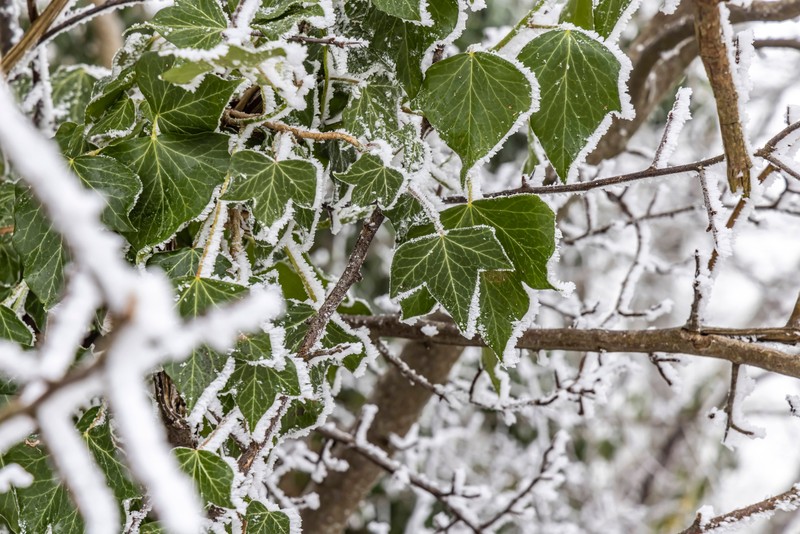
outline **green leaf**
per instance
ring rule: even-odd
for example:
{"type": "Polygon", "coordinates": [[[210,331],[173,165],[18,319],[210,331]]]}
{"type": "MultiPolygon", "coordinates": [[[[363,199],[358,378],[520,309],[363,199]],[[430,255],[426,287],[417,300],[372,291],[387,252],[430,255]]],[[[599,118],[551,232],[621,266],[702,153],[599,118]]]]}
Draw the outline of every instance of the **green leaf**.
{"type": "Polygon", "coordinates": [[[123,94],[89,129],[89,136],[105,136],[111,138],[117,138],[122,137],[134,129],[136,117],[136,107],[133,99],[123,94]]]}
{"type": "MultiPolygon", "coordinates": [[[[408,22],[396,17],[388,16],[382,11],[375,9],[370,10],[364,19],[362,37],[371,40],[370,48],[364,52],[371,57],[376,57],[388,68],[396,72],[398,78],[410,98],[415,98],[422,83],[423,77],[421,64],[425,54],[435,43],[440,42],[452,34],[458,25],[460,9],[458,0],[428,0],[428,8],[433,24],[429,26],[422,26],[408,22]]],[[[346,2],[346,8],[350,5],[356,6],[356,2],[346,2]]],[[[374,61],[368,61],[370,67],[374,61]]]]}
{"type": "Polygon", "coordinates": [[[318,169],[308,160],[288,160],[276,161],[263,154],[249,150],[244,150],[234,154],[231,161],[231,170],[232,182],[222,199],[241,201],[253,200],[253,214],[257,220],[265,226],[270,227],[285,215],[290,208],[297,206],[309,208],[313,206],[316,194],[318,169]]]}
{"type": "Polygon", "coordinates": [[[252,433],[261,418],[273,405],[278,395],[298,396],[301,392],[297,372],[292,360],[286,359],[284,369],[279,371],[273,368],[260,365],[254,365],[246,361],[239,361],[230,380],[235,387],[235,399],[245,418],[252,433]]]}
{"type": "Polygon", "coordinates": [[[238,360],[248,362],[252,362],[257,363],[269,359],[272,353],[272,348],[269,334],[263,332],[252,335],[242,335],[239,340],[232,355],[238,360]]]}
{"type": "Polygon", "coordinates": [[[177,0],[174,5],[161,10],[157,13],[152,22],[157,31],[169,41],[180,48],[210,49],[223,42],[223,32],[228,28],[228,22],[220,4],[215,0],[177,0]]]}
{"type": "Polygon", "coordinates": [[[405,293],[411,294],[424,286],[452,317],[462,332],[469,332],[474,323],[470,324],[475,318],[471,316],[471,303],[478,287],[479,273],[488,270],[513,268],[495,235],[494,229],[487,227],[473,227],[450,230],[442,234],[435,234],[410,240],[399,246],[395,251],[391,268],[390,292],[393,298],[405,293]]]}
{"type": "MultiPolygon", "coordinates": [[[[225,364],[227,357],[216,352],[205,346],[193,350],[191,356],[182,362],[171,362],[164,365],[165,370],[176,384],[183,397],[189,412],[193,408],[198,398],[211,382],[215,380],[225,364]]],[[[183,317],[196,317],[211,309],[237,298],[248,290],[242,285],[191,276],[177,279],[173,282],[179,291],[177,306],[183,317]]]]}
{"type": "Polygon", "coordinates": [[[90,144],[83,134],[83,125],[79,125],[73,122],[64,122],[59,127],[54,137],[63,155],[68,158],[76,157],[84,153],[89,150],[97,148],[90,144]]]}
{"type": "Polygon", "coordinates": [[[70,121],[82,124],[85,110],[91,98],[94,85],[97,81],[97,77],[84,65],[72,65],[70,66],[61,66],[51,75],[52,99],[56,118],[60,121],[70,121]]]}
{"type": "Polygon", "coordinates": [[[427,315],[432,312],[437,303],[435,299],[425,287],[402,299],[399,303],[403,319],[409,319],[415,317],[427,315]]]}
{"type": "Polygon", "coordinates": [[[234,475],[233,470],[222,458],[210,451],[192,449],[178,446],[174,451],[182,469],[192,477],[200,494],[208,501],[218,506],[226,508],[232,508],[231,493],[234,475]]]}
{"type": "Polygon", "coordinates": [[[0,227],[5,229],[4,233],[0,234],[0,287],[4,287],[9,288],[14,286],[21,280],[22,270],[22,262],[12,242],[13,234],[8,231],[14,228],[14,209],[16,196],[15,191],[16,187],[14,183],[4,182],[0,184],[0,227]]]}
{"type": "Polygon", "coordinates": [[[421,2],[418,0],[372,0],[373,5],[378,9],[389,15],[409,21],[422,22],[421,2]]]}
{"type": "Polygon", "coordinates": [[[207,75],[196,89],[191,92],[165,81],[159,77],[174,65],[174,58],[164,57],[152,52],[143,55],[136,66],[137,83],[149,105],[152,121],[156,123],[160,132],[189,134],[216,131],[222,113],[241,80],[224,80],[214,75],[207,75]]]}
{"type": "Polygon", "coordinates": [[[466,176],[469,170],[492,152],[495,148],[510,132],[521,115],[532,107],[532,88],[526,76],[512,63],[494,54],[486,52],[470,52],[457,55],[434,64],[428,70],[421,89],[415,100],[447,145],[459,155],[462,161],[462,181],[466,176]]]}
{"type": "Polygon", "coordinates": [[[299,23],[304,22],[311,26],[324,27],[325,11],[317,0],[265,0],[253,21],[252,27],[264,35],[269,40],[277,40],[283,35],[293,30],[299,23]]]}
{"type": "Polygon", "coordinates": [[[16,509],[21,532],[40,533],[51,532],[59,534],[82,534],[84,530],[82,519],[70,499],[65,485],[51,470],[48,465],[48,455],[43,447],[35,440],[36,445],[29,445],[27,441],[13,447],[2,458],[2,465],[14,463],[19,465],[33,476],[33,483],[25,488],[13,488],[11,492],[13,496],[12,502],[6,500],[5,505],[13,504],[16,509]]]}
{"type": "Polygon", "coordinates": [[[136,487],[131,481],[131,476],[126,466],[121,462],[119,445],[113,439],[107,413],[103,407],[93,407],[86,412],[76,425],[99,467],[104,474],[117,499],[122,500],[136,497],[140,494],[136,487]],[[101,408],[104,412],[100,412],[101,408]]]}
{"type": "Polygon", "coordinates": [[[126,91],[132,87],[136,79],[136,73],[134,67],[130,66],[120,71],[118,75],[105,77],[97,82],[94,87],[91,100],[86,107],[86,116],[87,122],[99,120],[123,95],[126,91]]]}
{"type": "Polygon", "coordinates": [[[127,167],[110,157],[99,155],[97,156],[79,156],[68,160],[69,167],[87,188],[99,191],[108,205],[102,214],[102,222],[113,230],[120,232],[132,232],[136,230],[128,217],[142,189],[142,184],[138,177],[127,167]]]}
{"type": "Polygon", "coordinates": [[[50,309],[57,301],[62,291],[64,280],[63,268],[67,261],[67,253],[60,235],[52,229],[51,224],[37,200],[25,189],[18,187],[16,194],[15,217],[15,229],[12,240],[13,244],[23,261],[23,276],[31,290],[39,299],[46,309],[50,309]]]}
{"type": "MultiPolygon", "coordinates": [[[[201,265],[203,250],[189,247],[177,250],[155,254],[148,259],[147,265],[160,267],[166,273],[169,278],[174,280],[183,277],[191,277],[195,276],[201,265]]],[[[218,255],[216,261],[214,271],[215,276],[224,277],[227,271],[232,266],[229,260],[222,255],[218,255]]]]}
{"type": "Polygon", "coordinates": [[[12,341],[27,346],[32,346],[34,341],[34,335],[30,328],[18,317],[14,311],[4,306],[0,306],[0,338],[12,341]]]}
{"type": "Polygon", "coordinates": [[[222,134],[206,134],[190,136],[166,135],[155,137],[144,137],[129,140],[107,148],[105,153],[125,163],[139,176],[143,185],[143,193],[129,216],[138,232],[125,235],[136,250],[161,243],[176,233],[183,225],[201,214],[208,203],[215,187],[224,181],[230,158],[228,151],[228,137],[222,134]]]}
{"type": "Polygon", "coordinates": [[[524,287],[523,282],[533,289],[553,289],[548,279],[547,263],[555,250],[555,215],[540,198],[533,195],[517,195],[509,197],[484,199],[453,207],[441,213],[441,220],[445,228],[467,228],[477,226],[489,226],[494,229],[496,237],[514,267],[514,271],[487,271],[480,274],[480,284],[478,330],[482,337],[498,355],[502,355],[518,321],[522,320],[530,306],[530,299],[524,287]]]}
{"type": "MultiPolygon", "coordinates": [[[[270,48],[250,49],[234,45],[229,45],[226,53],[217,58],[207,61],[195,61],[181,60],[162,74],[162,79],[172,83],[188,83],[198,76],[211,71],[216,67],[228,69],[239,69],[246,68],[257,69],[267,59],[278,56],[285,56],[285,51],[280,48],[270,48]]],[[[261,76],[260,71],[256,70],[256,75],[261,76]]]]}
{"type": "Polygon", "coordinates": [[[383,208],[393,204],[404,182],[404,177],[402,173],[395,169],[385,166],[379,157],[369,154],[365,154],[344,173],[335,174],[336,179],[342,182],[353,186],[351,197],[351,202],[358,206],[367,206],[376,202],[383,208]]]}
{"type": "Polygon", "coordinates": [[[213,350],[203,345],[193,350],[187,359],[181,362],[171,362],[164,364],[164,369],[176,385],[186,404],[187,412],[191,412],[202,393],[218,376],[224,367],[228,357],[213,350]]]}
{"type": "Polygon", "coordinates": [[[594,10],[594,30],[604,38],[607,38],[613,31],[625,12],[631,4],[632,0],[600,0],[594,10]]]}
{"type": "Polygon", "coordinates": [[[565,182],[579,155],[608,113],[622,110],[618,86],[620,64],[616,57],[605,46],[579,31],[569,30],[554,30],[538,36],[522,49],[518,59],[535,73],[540,84],[541,108],[531,116],[530,123],[547,156],[560,178],[565,182]]]}
{"type": "Polygon", "coordinates": [[[269,511],[261,502],[253,501],[248,505],[245,517],[247,524],[247,530],[248,534],[290,534],[291,530],[291,522],[289,516],[283,512],[279,511],[269,511]]]}
{"type": "Polygon", "coordinates": [[[560,15],[559,22],[567,22],[588,30],[594,30],[594,21],[592,0],[568,0],[560,15]]]}
{"type": "Polygon", "coordinates": [[[217,308],[222,304],[233,300],[243,295],[247,290],[244,286],[212,279],[191,276],[173,281],[179,292],[177,304],[180,314],[184,317],[196,317],[213,308],[217,308]]]}

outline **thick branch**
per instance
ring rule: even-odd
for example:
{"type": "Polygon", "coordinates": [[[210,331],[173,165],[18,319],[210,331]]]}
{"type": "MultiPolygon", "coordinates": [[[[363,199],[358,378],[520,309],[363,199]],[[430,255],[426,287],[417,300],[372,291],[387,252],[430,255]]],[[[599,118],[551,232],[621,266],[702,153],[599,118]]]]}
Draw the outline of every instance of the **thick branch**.
{"type": "Polygon", "coordinates": [[[739,112],[739,98],[733,72],[735,66],[730,63],[728,47],[723,32],[719,0],[695,0],[695,29],[699,52],[715,97],[720,128],[727,165],[727,173],[730,189],[735,192],[741,187],[745,197],[750,195],[750,170],[752,162],[746,146],[745,135],[739,112]]]}
{"type": "MultiPolygon", "coordinates": [[[[584,352],[675,353],[716,358],[734,363],[748,365],[785,375],[800,378],[800,360],[794,355],[737,338],[749,338],[761,336],[764,341],[778,339],[792,343],[800,342],[800,333],[795,329],[769,329],[769,334],[762,329],[705,329],[701,332],[694,332],[681,328],[672,328],[645,330],[617,330],[557,328],[553,329],[530,329],[518,340],[517,347],[533,350],[563,350],[584,352]]],[[[375,336],[423,340],[433,343],[460,346],[486,346],[480,338],[464,338],[452,322],[420,320],[412,326],[402,322],[394,315],[376,316],[346,316],[345,320],[354,327],[367,326],[375,336]],[[438,332],[435,336],[428,336],[420,329],[427,325],[435,326],[438,332]]]]}

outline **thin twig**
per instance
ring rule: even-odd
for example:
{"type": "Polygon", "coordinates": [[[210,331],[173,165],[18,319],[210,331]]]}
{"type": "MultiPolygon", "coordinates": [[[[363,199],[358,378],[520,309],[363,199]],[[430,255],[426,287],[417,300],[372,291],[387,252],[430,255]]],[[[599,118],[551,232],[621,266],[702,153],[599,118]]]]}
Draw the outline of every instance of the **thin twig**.
{"type": "Polygon", "coordinates": [[[246,124],[258,123],[267,128],[274,131],[290,133],[301,139],[308,139],[316,141],[324,141],[337,140],[345,142],[353,146],[358,149],[363,149],[363,146],[358,139],[349,134],[341,132],[324,132],[309,130],[266,119],[261,115],[257,115],[246,113],[232,109],[225,110],[224,119],[230,124],[240,126],[246,124]]]}
{"type": "MultiPolygon", "coordinates": [[[[400,464],[392,460],[387,456],[375,452],[382,450],[375,446],[366,446],[360,443],[350,434],[331,426],[325,426],[316,430],[324,437],[338,442],[355,451],[371,462],[389,473],[393,474],[400,469],[400,464]]],[[[482,532],[481,526],[476,525],[457,508],[449,502],[451,497],[455,496],[452,491],[446,491],[426,479],[415,473],[404,470],[404,476],[407,476],[409,483],[431,495],[445,507],[449,513],[477,534],[482,532]]]]}
{"type": "Polygon", "coordinates": [[[11,71],[25,56],[29,51],[37,45],[40,39],[68,4],[69,0],[53,0],[32,24],[17,44],[11,48],[7,55],[0,58],[0,71],[6,77],[11,71]]]}
{"type": "Polygon", "coordinates": [[[342,40],[338,37],[332,36],[322,38],[318,38],[301,35],[295,35],[287,38],[287,41],[293,42],[318,44],[335,46],[339,48],[366,46],[364,41],[352,41],[342,40]]]}
{"type": "Polygon", "coordinates": [[[800,504],[800,485],[795,485],[790,489],[780,494],[718,516],[705,520],[698,514],[693,524],[688,528],[684,530],[679,534],[699,534],[713,531],[721,527],[733,526],[738,522],[773,513],[778,510],[785,511],[796,510],[800,504]]]}
{"type": "Polygon", "coordinates": [[[40,38],[37,46],[42,44],[50,40],[61,33],[70,29],[80,24],[87,22],[103,12],[116,9],[131,4],[142,3],[147,0],[109,0],[101,4],[82,11],[47,30],[40,38]]]}
{"type": "Polygon", "coordinates": [[[305,359],[313,347],[322,337],[326,326],[334,312],[343,301],[350,288],[361,279],[361,269],[373,239],[385,218],[380,208],[376,207],[368,219],[364,223],[344,271],[316,314],[308,323],[308,330],[298,349],[298,356],[305,359]]]}

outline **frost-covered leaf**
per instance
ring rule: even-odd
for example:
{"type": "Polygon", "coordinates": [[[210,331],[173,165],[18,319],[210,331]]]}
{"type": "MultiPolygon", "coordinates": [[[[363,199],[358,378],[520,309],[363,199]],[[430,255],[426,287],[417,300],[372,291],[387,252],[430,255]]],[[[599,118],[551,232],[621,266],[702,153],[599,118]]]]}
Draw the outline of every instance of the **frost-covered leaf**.
{"type": "Polygon", "coordinates": [[[103,78],[98,81],[93,88],[91,100],[86,107],[86,118],[87,122],[99,120],[125,93],[129,89],[134,85],[136,78],[136,72],[133,66],[126,68],[116,75],[103,78]]]}
{"type": "Polygon", "coordinates": [[[436,234],[415,238],[404,243],[395,250],[391,268],[391,296],[396,297],[405,293],[411,293],[425,287],[452,317],[462,331],[468,331],[473,318],[472,302],[479,280],[479,273],[483,271],[512,268],[492,228],[484,226],[450,230],[442,234],[436,234]]]}
{"type": "Polygon", "coordinates": [[[136,107],[132,98],[122,95],[89,129],[89,136],[106,136],[112,138],[117,138],[122,136],[129,132],[133,129],[136,117],[136,107]]]}
{"type": "Polygon", "coordinates": [[[228,27],[226,16],[217,0],[177,0],[174,5],[161,9],[153,19],[153,25],[162,36],[180,48],[209,49],[223,42],[222,34],[228,27]]]}
{"type": "Polygon", "coordinates": [[[281,36],[295,29],[300,22],[305,22],[313,26],[321,28],[325,26],[325,12],[319,0],[265,0],[253,21],[252,26],[267,38],[277,40],[281,36]]]}
{"type": "Polygon", "coordinates": [[[190,475],[194,481],[199,492],[206,500],[218,506],[232,509],[231,492],[234,474],[230,466],[219,456],[209,451],[192,449],[183,447],[173,449],[183,471],[190,475]]]}
{"type": "Polygon", "coordinates": [[[240,69],[247,68],[256,69],[256,76],[264,77],[257,68],[269,58],[286,55],[282,48],[272,46],[258,49],[249,49],[234,45],[229,45],[227,51],[219,57],[209,61],[199,60],[180,60],[167,70],[162,73],[162,79],[172,83],[185,84],[190,82],[200,75],[211,71],[218,67],[229,69],[240,69]]]}
{"type": "Polygon", "coordinates": [[[48,466],[48,454],[38,440],[32,439],[12,447],[0,460],[3,466],[15,463],[32,475],[33,481],[30,486],[23,488],[12,488],[7,497],[0,500],[0,515],[7,518],[16,516],[20,532],[38,533],[81,534],[85,532],[82,520],[70,499],[66,487],[48,466]]]}
{"type": "Polygon", "coordinates": [[[594,30],[593,0],[568,0],[561,13],[559,18],[559,22],[567,22],[588,30],[594,30]]]}
{"type": "Polygon", "coordinates": [[[236,402],[245,417],[251,431],[254,430],[261,417],[271,408],[278,394],[296,396],[300,394],[300,386],[296,369],[292,361],[286,359],[284,369],[280,370],[260,365],[254,365],[246,361],[237,362],[234,372],[230,379],[230,383],[235,387],[235,396],[236,402]]]}
{"type": "MultiPolygon", "coordinates": [[[[421,65],[425,54],[436,42],[440,42],[454,32],[458,24],[460,7],[457,0],[428,0],[427,6],[432,22],[432,26],[423,26],[405,21],[400,18],[389,16],[377,9],[370,9],[363,20],[364,37],[370,39],[371,43],[368,53],[377,55],[384,64],[395,72],[410,98],[415,97],[422,83],[423,76],[421,65]]],[[[356,1],[346,3],[356,5],[356,1]]]]}
{"type": "Polygon", "coordinates": [[[351,98],[342,114],[342,122],[345,129],[357,137],[371,141],[382,139],[388,142],[392,141],[392,137],[399,128],[398,111],[398,101],[402,92],[399,87],[383,76],[375,76],[370,79],[365,87],[359,89],[358,96],[351,98]]]}
{"type": "Polygon", "coordinates": [[[129,217],[138,231],[125,235],[137,250],[163,242],[170,237],[183,225],[199,215],[208,203],[214,188],[223,182],[229,165],[228,137],[221,134],[203,134],[191,136],[165,135],[154,137],[144,137],[128,140],[108,148],[105,153],[128,165],[139,177],[143,185],[142,194],[129,217]]]}
{"type": "Polygon", "coordinates": [[[52,96],[55,118],[60,121],[70,121],[78,123],[83,123],[84,112],[91,98],[94,85],[98,79],[95,73],[103,69],[89,68],[85,65],[72,65],[70,66],[61,66],[51,75],[52,96]]]}
{"type": "MultiPolygon", "coordinates": [[[[547,277],[547,264],[555,249],[555,216],[546,204],[534,195],[517,195],[509,197],[484,199],[451,208],[442,212],[440,216],[443,225],[449,229],[489,226],[495,230],[495,235],[514,267],[513,271],[487,271],[480,274],[478,330],[485,341],[498,355],[502,355],[516,322],[523,318],[530,306],[530,299],[523,286],[523,282],[533,289],[552,289],[547,277]]],[[[404,299],[401,303],[404,319],[430,312],[430,298],[423,292],[413,300],[404,299]]],[[[412,230],[411,235],[416,236],[432,232],[433,228],[429,226],[412,230]]]]}
{"type": "Polygon", "coordinates": [[[248,505],[245,517],[247,524],[247,530],[248,534],[290,534],[291,530],[291,522],[289,516],[283,512],[279,511],[269,511],[261,502],[253,501],[248,505]]]}
{"type": "MultiPolygon", "coordinates": [[[[228,358],[205,346],[201,346],[194,350],[187,360],[180,362],[171,362],[163,366],[165,370],[176,384],[186,403],[187,410],[191,411],[200,395],[217,376],[228,358]]],[[[241,296],[247,290],[244,286],[216,280],[191,276],[173,281],[179,292],[177,305],[182,317],[197,317],[212,308],[241,296]]]]}
{"type": "Polygon", "coordinates": [[[457,55],[434,64],[427,72],[421,89],[415,100],[415,104],[422,109],[426,117],[444,140],[462,159],[462,180],[473,166],[491,153],[495,148],[510,132],[521,115],[532,107],[532,87],[527,77],[512,63],[494,54],[486,52],[470,52],[457,55]]]}
{"type": "Polygon", "coordinates": [[[594,30],[604,38],[607,38],[614,30],[622,16],[631,4],[632,0],[601,0],[594,9],[594,30]]]}
{"type": "Polygon", "coordinates": [[[423,17],[422,4],[421,0],[372,0],[373,5],[378,9],[389,15],[402,19],[410,21],[421,22],[423,17]]]}
{"type": "Polygon", "coordinates": [[[159,133],[189,134],[216,131],[222,113],[240,82],[239,80],[224,80],[214,75],[207,75],[194,91],[189,91],[165,81],[159,77],[174,65],[174,58],[160,56],[156,53],[147,53],[142,56],[136,67],[137,82],[148,103],[152,121],[157,125],[159,133]]]}
{"type": "Polygon", "coordinates": [[[67,261],[67,253],[60,235],[52,229],[51,224],[37,200],[24,188],[18,187],[16,193],[13,242],[15,248],[23,262],[23,276],[31,290],[48,309],[54,305],[60,296],[64,281],[63,269],[67,261]]]}
{"type": "Polygon", "coordinates": [[[76,426],[93,455],[98,466],[105,476],[111,489],[120,501],[138,496],[140,493],[132,482],[128,468],[121,462],[119,445],[113,439],[107,413],[101,407],[93,407],[86,412],[78,422],[76,426]]]}
{"type": "MultiPolygon", "coordinates": [[[[155,254],[148,259],[147,265],[161,267],[170,279],[175,279],[185,277],[192,277],[196,275],[202,262],[203,249],[191,248],[182,248],[178,250],[160,253],[155,254]]],[[[230,261],[222,255],[218,255],[215,262],[214,275],[222,277],[231,266],[230,261]]]]}
{"type": "Polygon", "coordinates": [[[358,206],[366,206],[376,202],[382,207],[390,206],[396,198],[404,181],[402,173],[395,169],[385,166],[380,158],[366,153],[344,173],[334,174],[337,180],[353,186],[351,198],[352,203],[358,206]]]}
{"type": "Polygon", "coordinates": [[[16,187],[12,182],[0,183],[0,287],[12,287],[20,281],[22,265],[21,260],[13,244],[12,239],[14,224],[15,191],[16,187]]]}
{"type": "Polygon", "coordinates": [[[33,331],[18,317],[14,311],[4,306],[0,306],[0,338],[12,341],[22,345],[31,346],[34,340],[33,331]]]}
{"type": "Polygon", "coordinates": [[[399,303],[403,319],[407,319],[420,316],[426,315],[432,312],[437,303],[435,299],[425,287],[402,299],[399,303]]]}
{"type": "Polygon", "coordinates": [[[612,52],[601,43],[578,31],[572,30],[553,30],[538,36],[522,49],[518,59],[535,73],[540,86],[541,98],[540,109],[531,116],[530,123],[547,156],[560,178],[565,182],[581,151],[609,113],[622,111],[618,85],[621,65],[612,52]]]}
{"type": "Polygon", "coordinates": [[[268,227],[283,217],[291,206],[311,207],[315,200],[317,184],[317,168],[311,162],[304,160],[286,160],[276,161],[263,154],[248,149],[234,154],[231,161],[231,169],[232,183],[222,198],[226,200],[235,200],[242,201],[253,200],[253,214],[258,221],[268,227]]]}
{"type": "Polygon", "coordinates": [[[68,159],[69,167],[87,188],[100,192],[108,205],[102,214],[102,221],[110,228],[119,232],[134,232],[135,228],[129,219],[129,215],[142,189],[142,184],[138,177],[127,167],[111,157],[100,155],[96,156],[80,156],[68,159]]]}

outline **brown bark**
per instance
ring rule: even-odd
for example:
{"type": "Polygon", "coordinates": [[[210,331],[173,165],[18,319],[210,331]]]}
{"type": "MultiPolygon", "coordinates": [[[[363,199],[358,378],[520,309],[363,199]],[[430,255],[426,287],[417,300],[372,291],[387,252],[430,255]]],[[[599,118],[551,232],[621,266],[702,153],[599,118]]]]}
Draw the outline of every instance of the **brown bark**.
{"type": "MultiPolygon", "coordinates": [[[[338,457],[346,461],[350,467],[347,471],[331,473],[323,482],[310,488],[319,495],[321,505],[318,510],[306,510],[302,517],[304,531],[320,534],[338,534],[344,531],[349,518],[384,473],[382,469],[358,452],[338,446],[334,451],[338,457]]],[[[376,385],[368,402],[377,406],[378,411],[367,435],[368,441],[380,447],[390,455],[394,452],[389,439],[392,434],[404,436],[419,417],[432,395],[429,390],[410,383],[396,367],[389,367],[376,385]]],[[[433,383],[445,382],[452,367],[459,358],[462,348],[457,346],[433,345],[415,340],[404,347],[402,358],[410,367],[433,383]]]]}

